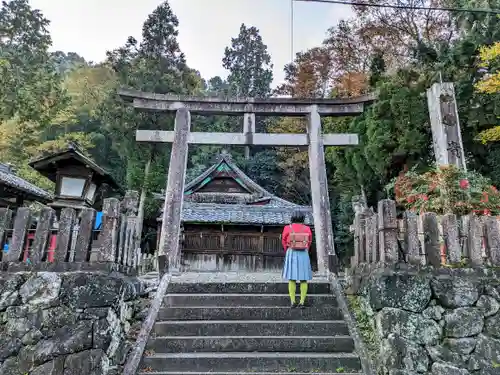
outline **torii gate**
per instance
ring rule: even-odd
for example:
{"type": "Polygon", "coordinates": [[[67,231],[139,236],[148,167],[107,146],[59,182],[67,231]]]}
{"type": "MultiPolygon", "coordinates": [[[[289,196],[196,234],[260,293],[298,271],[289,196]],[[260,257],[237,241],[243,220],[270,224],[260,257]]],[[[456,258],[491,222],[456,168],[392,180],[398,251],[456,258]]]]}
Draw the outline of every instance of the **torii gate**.
{"type": "Polygon", "coordinates": [[[359,143],[357,134],[322,134],[321,125],[321,116],[351,116],[363,113],[364,106],[374,100],[374,96],[340,99],[293,99],[289,98],[243,99],[197,97],[150,93],[120,88],[119,95],[126,101],[131,102],[135,109],[160,112],[176,111],[175,126],[174,131],[137,130],[135,139],[139,142],[162,143],[172,143],[171,157],[167,183],[159,250],[158,262],[160,274],[167,272],[170,264],[174,270],[180,261],[179,240],[184,187],[188,152],[188,144],[289,146],[308,146],[312,202],[319,274],[326,275],[329,268],[337,272],[338,265],[334,244],[324,152],[324,146],[355,146],[359,143]],[[202,115],[244,115],[244,133],[190,132],[191,113],[202,115]],[[308,117],[307,134],[279,134],[255,133],[255,115],[264,116],[308,117]]]}

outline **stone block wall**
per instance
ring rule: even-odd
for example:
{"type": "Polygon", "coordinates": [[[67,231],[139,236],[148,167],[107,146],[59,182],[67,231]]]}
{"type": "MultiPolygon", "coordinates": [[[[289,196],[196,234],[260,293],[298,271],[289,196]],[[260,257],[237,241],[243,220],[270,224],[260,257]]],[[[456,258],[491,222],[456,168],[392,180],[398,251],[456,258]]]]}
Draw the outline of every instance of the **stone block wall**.
{"type": "Polygon", "coordinates": [[[359,328],[372,357],[378,375],[414,375],[421,374],[444,375],[465,375],[470,374],[487,375],[500,374],[500,270],[496,268],[425,268],[410,266],[406,264],[387,265],[379,264],[363,264],[348,271],[346,282],[346,293],[359,328]]]}
{"type": "Polygon", "coordinates": [[[103,375],[120,374],[127,355],[132,346],[147,311],[148,301],[145,285],[139,279],[127,277],[117,274],[103,274],[86,272],[57,273],[53,272],[31,273],[0,273],[0,375],[103,375]]]}

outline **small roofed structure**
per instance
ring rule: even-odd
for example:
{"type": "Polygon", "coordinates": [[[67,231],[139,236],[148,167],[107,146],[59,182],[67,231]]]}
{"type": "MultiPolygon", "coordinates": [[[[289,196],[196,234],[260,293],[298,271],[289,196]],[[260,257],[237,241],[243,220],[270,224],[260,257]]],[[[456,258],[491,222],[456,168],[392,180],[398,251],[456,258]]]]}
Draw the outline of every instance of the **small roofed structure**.
{"type": "MultiPolygon", "coordinates": [[[[261,187],[236,166],[229,154],[225,152],[219,155],[215,163],[203,173],[185,186],[183,208],[181,216],[182,226],[182,268],[187,271],[208,271],[245,270],[250,271],[280,269],[285,255],[281,243],[281,235],[284,225],[289,224],[292,214],[296,211],[304,212],[307,224],[311,225],[313,220],[311,207],[298,205],[280,198],[261,187]]],[[[161,194],[155,194],[157,199],[165,199],[161,194]]]]}
{"type": "Polygon", "coordinates": [[[95,199],[100,195],[101,189],[107,186],[116,191],[122,192],[122,190],[111,175],[83,153],[74,143],[70,143],[67,149],[63,151],[44,156],[29,163],[30,166],[56,184],[54,200],[50,205],[55,208],[70,207],[77,209],[88,207],[92,207],[100,203],[95,199]]]}
{"type": "Polygon", "coordinates": [[[0,207],[19,207],[23,205],[25,201],[32,202],[36,201],[45,204],[51,201],[53,198],[51,194],[37,186],[23,179],[15,174],[15,170],[11,165],[0,163],[0,207]]]}

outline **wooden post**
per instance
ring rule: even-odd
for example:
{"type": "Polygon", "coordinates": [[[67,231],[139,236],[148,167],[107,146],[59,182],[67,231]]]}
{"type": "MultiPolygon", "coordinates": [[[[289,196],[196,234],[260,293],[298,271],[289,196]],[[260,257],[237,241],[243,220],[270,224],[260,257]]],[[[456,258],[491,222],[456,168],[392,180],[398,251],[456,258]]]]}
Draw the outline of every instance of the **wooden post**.
{"type": "MultiPolygon", "coordinates": [[[[321,275],[326,275],[329,268],[329,255],[336,263],[330,208],[324,151],[321,128],[321,119],[319,114],[317,105],[311,105],[308,121],[309,149],[309,161],[312,201],[318,265],[318,270],[321,275]]],[[[334,264],[333,267],[337,268],[338,264],[334,264]]]]}
{"type": "Polygon", "coordinates": [[[190,114],[188,110],[184,108],[177,109],[174,132],[175,132],[172,146],[165,198],[165,203],[163,212],[161,233],[159,251],[159,271],[161,275],[168,271],[166,268],[170,265],[174,268],[178,267],[179,247],[179,239],[183,198],[188,151],[188,138],[190,130],[190,114]]]}

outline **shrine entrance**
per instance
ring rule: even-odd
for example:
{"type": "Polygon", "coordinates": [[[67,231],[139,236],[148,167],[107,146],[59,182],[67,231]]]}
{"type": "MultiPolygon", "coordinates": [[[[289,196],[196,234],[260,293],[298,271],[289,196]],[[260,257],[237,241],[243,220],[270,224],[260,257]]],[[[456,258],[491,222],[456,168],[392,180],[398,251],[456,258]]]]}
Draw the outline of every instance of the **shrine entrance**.
{"type": "Polygon", "coordinates": [[[318,270],[319,274],[326,275],[329,269],[337,274],[338,262],[335,254],[324,152],[324,146],[355,146],[359,143],[357,134],[322,134],[321,116],[354,116],[363,113],[365,105],[375,100],[372,96],[341,99],[293,99],[289,98],[249,99],[233,99],[185,97],[176,95],[147,93],[134,90],[122,89],[118,94],[125,100],[132,103],[133,107],[139,110],[162,112],[176,111],[175,126],[173,131],[137,130],[136,137],[137,142],[164,143],[172,143],[171,157],[166,189],[158,261],[160,274],[173,270],[178,270],[180,261],[180,247],[179,240],[187,160],[189,144],[222,145],[237,145],[248,146],[308,146],[312,202],[318,270]],[[204,115],[244,115],[244,125],[242,133],[191,132],[191,114],[204,115]],[[307,134],[272,134],[255,132],[255,115],[262,116],[307,117],[308,121],[307,134]]]}

